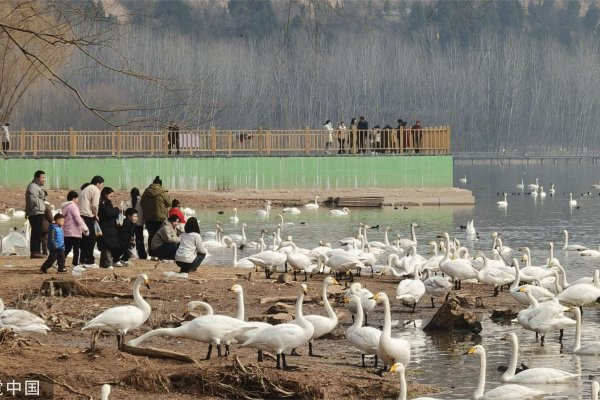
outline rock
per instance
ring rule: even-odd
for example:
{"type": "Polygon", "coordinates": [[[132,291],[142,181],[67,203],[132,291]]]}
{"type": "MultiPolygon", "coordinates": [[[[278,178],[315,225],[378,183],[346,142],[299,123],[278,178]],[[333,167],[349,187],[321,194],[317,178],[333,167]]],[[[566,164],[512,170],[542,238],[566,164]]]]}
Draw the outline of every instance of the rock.
{"type": "Polygon", "coordinates": [[[267,322],[274,325],[291,322],[294,318],[293,315],[286,313],[277,313],[279,314],[269,315],[267,317],[267,322]]]}
{"type": "Polygon", "coordinates": [[[428,323],[423,327],[423,331],[449,330],[467,330],[476,333],[481,332],[482,328],[480,321],[481,319],[481,312],[472,311],[474,309],[483,307],[483,303],[480,297],[468,295],[460,294],[451,297],[442,305],[428,323]]]}
{"type": "Polygon", "coordinates": [[[292,276],[289,274],[285,273],[281,273],[278,277],[277,281],[278,283],[287,284],[291,284],[292,282],[292,276]]]}
{"type": "Polygon", "coordinates": [[[286,313],[293,314],[295,310],[295,307],[281,302],[277,302],[277,303],[273,305],[267,309],[266,314],[273,314],[286,313]]]}

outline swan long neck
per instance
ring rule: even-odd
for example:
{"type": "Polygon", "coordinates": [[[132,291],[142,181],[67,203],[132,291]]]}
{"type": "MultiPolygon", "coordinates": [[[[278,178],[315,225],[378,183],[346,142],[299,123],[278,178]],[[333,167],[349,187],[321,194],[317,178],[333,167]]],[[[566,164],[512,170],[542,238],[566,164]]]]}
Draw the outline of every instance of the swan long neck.
{"type": "Polygon", "coordinates": [[[480,363],[480,368],[478,382],[476,389],[475,388],[473,399],[479,399],[483,396],[485,388],[486,378],[486,369],[487,365],[485,352],[479,353],[480,363]]]}
{"type": "Polygon", "coordinates": [[[129,343],[135,346],[139,345],[141,343],[151,337],[156,336],[165,336],[182,337],[181,333],[182,329],[188,325],[184,325],[174,328],[160,328],[152,330],[135,339],[130,341],[129,343]]]}
{"type": "Polygon", "coordinates": [[[389,246],[390,244],[388,236],[388,229],[385,229],[384,236],[384,242],[386,246],[389,246]]]}
{"type": "Polygon", "coordinates": [[[416,235],[415,232],[415,228],[414,224],[411,224],[411,240],[416,243],[417,243],[416,235]]]}
{"type": "Polygon", "coordinates": [[[303,308],[304,293],[301,290],[299,294],[298,294],[295,306],[295,311],[296,321],[300,323],[303,328],[308,324],[311,324],[304,318],[302,310],[303,308]]]}
{"type": "Polygon", "coordinates": [[[399,373],[400,385],[400,392],[398,397],[397,400],[406,400],[407,396],[407,390],[406,379],[404,370],[403,370],[399,373]]]}
{"type": "Polygon", "coordinates": [[[574,312],[576,319],[575,343],[573,348],[573,352],[575,352],[580,349],[581,343],[581,314],[579,310],[578,310],[574,312]]]}
{"type": "Polygon", "coordinates": [[[390,338],[391,336],[391,316],[389,299],[385,298],[383,299],[384,313],[384,323],[382,333],[382,337],[390,338]]]}
{"type": "Polygon", "coordinates": [[[537,308],[539,304],[536,298],[532,295],[530,290],[527,290],[525,293],[531,305],[531,308],[537,308]]]}
{"type": "MultiPolygon", "coordinates": [[[[1,313],[5,310],[5,306],[2,300],[0,298],[0,313],[1,313]]],[[[0,242],[1,244],[1,239],[0,242]]]]}
{"type": "Polygon", "coordinates": [[[510,335],[511,356],[508,368],[504,373],[503,376],[504,379],[508,379],[514,377],[516,371],[518,354],[518,344],[516,336],[510,335]]]}
{"type": "Polygon", "coordinates": [[[441,263],[445,262],[450,259],[450,245],[449,236],[446,232],[445,237],[446,246],[445,251],[445,256],[441,263]]]}
{"type": "Polygon", "coordinates": [[[243,321],[245,321],[245,314],[244,299],[243,292],[244,291],[240,290],[236,293],[237,299],[237,304],[238,308],[237,312],[236,319],[243,321]]]}
{"type": "Polygon", "coordinates": [[[562,231],[564,232],[565,238],[563,249],[567,248],[568,246],[568,231],[566,230],[562,231]]]}
{"type": "Polygon", "coordinates": [[[355,297],[356,309],[357,309],[354,319],[355,317],[354,322],[350,330],[354,330],[359,328],[362,327],[364,318],[363,310],[361,300],[357,295],[353,295],[357,297],[355,297]]]}
{"type": "Polygon", "coordinates": [[[517,289],[520,283],[520,268],[518,262],[516,263],[514,263],[515,271],[515,279],[512,284],[510,288],[510,291],[513,291],[517,289]]]}
{"type": "Polygon", "coordinates": [[[245,241],[247,238],[245,232],[245,226],[243,223],[242,228],[242,239],[245,241]]]}
{"type": "Polygon", "coordinates": [[[144,300],[140,293],[140,287],[142,284],[144,280],[142,277],[138,277],[135,282],[133,290],[133,297],[135,302],[137,306],[145,312],[150,313],[151,309],[150,305],[144,300]]]}
{"type": "Polygon", "coordinates": [[[334,311],[329,302],[327,294],[327,287],[330,285],[326,283],[323,283],[322,288],[322,296],[324,304],[325,309],[329,318],[331,319],[335,319],[337,322],[337,317],[334,311]]]}
{"type": "Polygon", "coordinates": [[[563,290],[570,286],[568,282],[567,283],[566,272],[562,266],[558,265],[556,265],[560,272],[562,284],[561,285],[563,290]]]}

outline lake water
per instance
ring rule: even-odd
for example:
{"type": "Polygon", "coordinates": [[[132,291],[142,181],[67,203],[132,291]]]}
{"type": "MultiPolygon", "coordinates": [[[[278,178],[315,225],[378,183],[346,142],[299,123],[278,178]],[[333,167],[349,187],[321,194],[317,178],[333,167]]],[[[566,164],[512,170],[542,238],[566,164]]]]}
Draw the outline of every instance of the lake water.
{"type": "MultiPolygon", "coordinates": [[[[490,234],[495,231],[499,232],[504,244],[514,248],[525,246],[531,247],[533,265],[542,265],[548,256],[547,243],[555,242],[555,255],[567,269],[569,280],[592,275],[594,268],[600,268],[600,258],[581,257],[576,253],[562,251],[563,238],[562,229],[568,229],[570,241],[595,248],[600,245],[600,192],[590,187],[600,179],[600,169],[594,164],[506,165],[473,165],[458,162],[455,166],[455,186],[472,190],[477,204],[471,207],[422,207],[370,209],[353,209],[347,217],[332,217],[324,206],[317,211],[303,211],[298,215],[284,214],[285,225],[280,235],[284,238],[290,234],[299,247],[312,248],[321,240],[337,245],[339,238],[357,235],[359,224],[379,225],[380,230],[368,230],[369,240],[383,241],[383,227],[391,226],[390,241],[398,233],[403,237],[410,237],[410,224],[415,221],[419,226],[416,233],[419,240],[419,253],[427,254],[427,242],[446,231],[457,238],[474,253],[479,249],[489,255],[492,245],[490,234]],[[474,218],[476,228],[480,235],[480,241],[468,241],[461,225],[474,218]],[[527,183],[535,183],[536,177],[548,195],[545,199],[528,195],[527,183]],[[495,203],[503,199],[502,192],[507,192],[508,208],[499,208],[495,203]],[[569,192],[578,201],[578,208],[569,207],[569,192]],[[516,189],[522,178],[525,184],[525,190],[516,189]],[[549,194],[550,184],[555,184],[555,196],[549,194]],[[466,174],[467,184],[458,181],[466,174]]],[[[453,399],[469,398],[476,384],[478,372],[478,359],[461,355],[467,347],[477,342],[485,345],[488,355],[488,389],[497,386],[500,375],[496,370],[498,364],[508,364],[509,352],[508,344],[497,341],[501,334],[513,329],[520,338],[521,344],[519,362],[523,361],[530,366],[550,366],[582,374],[581,378],[568,385],[545,387],[555,394],[544,397],[548,399],[589,399],[590,380],[600,375],[600,361],[597,357],[577,356],[567,353],[573,342],[574,330],[565,332],[565,352],[561,354],[561,348],[551,334],[544,348],[534,341],[532,332],[525,331],[517,325],[498,325],[484,318],[482,335],[449,334],[432,336],[421,332],[419,321],[402,329],[395,328],[394,332],[412,342],[414,358],[409,369],[417,367],[420,371],[412,378],[420,382],[455,388],[434,397],[453,399]]],[[[246,234],[249,240],[256,240],[263,228],[273,233],[279,221],[275,216],[283,211],[275,208],[268,218],[256,217],[254,209],[238,209],[240,223],[230,223],[231,210],[196,210],[203,231],[214,231],[215,223],[220,222],[226,234],[241,233],[241,222],[248,224],[246,234]]],[[[600,315],[599,309],[585,309],[583,341],[597,340],[600,315]]],[[[212,251],[210,264],[232,265],[232,250],[212,251]]],[[[6,234],[9,228],[19,224],[13,221],[0,224],[0,234],[6,234]]],[[[252,253],[246,249],[238,254],[239,259],[252,253]]]]}

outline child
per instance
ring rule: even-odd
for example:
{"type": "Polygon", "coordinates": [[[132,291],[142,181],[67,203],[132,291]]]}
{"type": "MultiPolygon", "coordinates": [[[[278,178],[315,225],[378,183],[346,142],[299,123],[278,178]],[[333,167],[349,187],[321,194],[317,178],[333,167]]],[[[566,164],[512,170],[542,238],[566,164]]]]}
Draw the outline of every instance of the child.
{"type": "Polygon", "coordinates": [[[58,264],[58,272],[62,273],[66,272],[65,263],[65,249],[64,236],[62,228],[64,224],[64,216],[59,213],[54,216],[54,222],[50,225],[48,235],[48,246],[49,254],[47,259],[41,267],[41,272],[45,274],[51,268],[56,260],[58,264]]]}
{"type": "Polygon", "coordinates": [[[64,217],[64,225],[63,230],[65,238],[65,257],[67,257],[72,249],[73,251],[73,266],[82,265],[84,260],[80,260],[80,252],[82,237],[82,235],[88,236],[89,230],[85,222],[81,217],[78,206],[78,194],[74,191],[70,191],[67,196],[67,202],[62,204],[62,213],[64,217]]]}
{"type": "Polygon", "coordinates": [[[124,265],[129,267],[130,263],[129,260],[131,251],[135,248],[136,242],[136,234],[135,230],[136,226],[138,213],[135,208],[127,208],[124,214],[125,218],[122,224],[118,229],[120,251],[113,254],[113,261],[115,266],[119,267],[124,265]]]}
{"type": "MultiPolygon", "coordinates": [[[[49,202],[45,201],[45,206],[46,206],[44,214],[44,218],[42,222],[42,255],[48,255],[48,238],[49,228],[50,224],[54,222],[53,218],[53,214],[51,206],[49,202]]],[[[47,191],[43,189],[46,200],[48,196],[47,191]]]]}

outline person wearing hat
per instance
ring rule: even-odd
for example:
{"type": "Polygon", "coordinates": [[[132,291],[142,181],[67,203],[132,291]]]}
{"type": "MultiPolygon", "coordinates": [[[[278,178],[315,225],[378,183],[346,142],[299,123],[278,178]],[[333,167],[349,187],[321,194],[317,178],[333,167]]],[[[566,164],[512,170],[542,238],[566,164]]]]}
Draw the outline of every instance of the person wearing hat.
{"type": "Polygon", "coordinates": [[[2,153],[5,157],[10,147],[10,137],[9,128],[7,128],[11,125],[7,122],[6,121],[2,127],[2,153]]]}
{"type": "Polygon", "coordinates": [[[160,260],[175,260],[175,256],[180,242],[180,238],[178,234],[179,230],[176,228],[179,224],[179,218],[175,215],[171,215],[162,225],[153,237],[150,248],[153,254],[160,260]]]}
{"type": "Polygon", "coordinates": [[[398,125],[396,133],[397,142],[397,146],[399,146],[398,152],[399,151],[400,153],[401,149],[404,149],[405,153],[408,146],[408,141],[407,136],[408,136],[404,131],[406,128],[407,122],[402,120],[403,119],[398,119],[397,121],[398,125]]]}
{"type": "Polygon", "coordinates": [[[168,214],[168,209],[172,203],[168,191],[162,187],[162,181],[159,176],[156,176],[152,183],[143,193],[140,202],[147,230],[148,230],[148,247],[150,256],[154,256],[152,248],[152,241],[155,234],[161,227],[163,223],[167,218],[168,214]]]}

